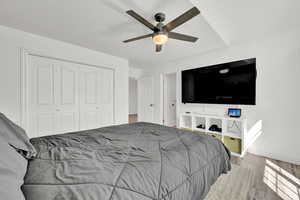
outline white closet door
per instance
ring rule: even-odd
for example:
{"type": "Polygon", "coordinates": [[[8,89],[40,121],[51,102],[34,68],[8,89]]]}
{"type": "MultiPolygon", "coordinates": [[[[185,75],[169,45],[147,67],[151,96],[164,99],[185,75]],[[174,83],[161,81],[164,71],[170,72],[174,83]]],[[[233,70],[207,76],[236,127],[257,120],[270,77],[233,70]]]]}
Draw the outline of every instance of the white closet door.
{"type": "Polygon", "coordinates": [[[114,73],[112,70],[104,69],[100,69],[99,72],[99,77],[100,85],[99,83],[100,89],[99,87],[100,90],[98,94],[99,96],[100,112],[100,116],[101,126],[106,126],[113,125],[114,121],[114,73]]]}
{"type": "Polygon", "coordinates": [[[77,96],[76,92],[78,91],[77,80],[77,71],[76,66],[72,66],[71,63],[64,62],[37,56],[30,56],[29,61],[30,63],[28,71],[28,126],[28,132],[31,137],[43,136],[48,135],[62,133],[71,131],[75,131],[79,129],[79,113],[77,96]]]}
{"type": "Polygon", "coordinates": [[[98,94],[99,88],[97,72],[97,69],[95,68],[85,66],[81,66],[80,69],[80,129],[82,130],[91,129],[95,128],[100,127],[98,122],[100,121],[99,116],[98,94]]]}
{"type": "Polygon", "coordinates": [[[80,98],[80,126],[81,130],[97,128],[113,124],[114,119],[113,108],[114,101],[113,100],[113,95],[114,91],[113,86],[114,76],[112,70],[100,69],[100,68],[85,66],[80,66],[80,89],[81,93],[80,98]]]}
{"type": "Polygon", "coordinates": [[[28,79],[28,85],[29,83],[28,92],[28,112],[29,118],[28,123],[28,129],[27,131],[30,137],[36,137],[55,133],[56,129],[56,111],[55,86],[55,73],[56,69],[55,65],[52,60],[34,56],[30,56],[29,62],[30,62],[29,68],[28,79]]]}
{"type": "Polygon", "coordinates": [[[78,65],[68,62],[63,62],[59,61],[57,64],[58,75],[57,80],[57,88],[56,92],[57,102],[57,106],[56,108],[58,121],[57,124],[57,133],[63,133],[75,131],[79,131],[79,108],[78,91],[79,93],[78,84],[78,65]]]}
{"type": "Polygon", "coordinates": [[[27,99],[28,127],[28,133],[30,137],[35,137],[69,132],[97,128],[114,124],[114,70],[93,67],[36,56],[29,56],[28,61],[29,62],[27,75],[28,89],[27,99]]]}

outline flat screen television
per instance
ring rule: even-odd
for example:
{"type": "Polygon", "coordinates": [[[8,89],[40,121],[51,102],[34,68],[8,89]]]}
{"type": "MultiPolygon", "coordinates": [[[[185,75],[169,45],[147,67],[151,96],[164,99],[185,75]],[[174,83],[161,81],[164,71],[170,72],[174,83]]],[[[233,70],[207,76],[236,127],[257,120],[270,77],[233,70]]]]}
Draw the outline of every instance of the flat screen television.
{"type": "Polygon", "coordinates": [[[182,103],[192,103],[215,104],[221,104],[256,105],[256,78],[257,74],[256,69],[256,58],[239,61],[221,64],[211,66],[188,70],[182,71],[182,103]]]}

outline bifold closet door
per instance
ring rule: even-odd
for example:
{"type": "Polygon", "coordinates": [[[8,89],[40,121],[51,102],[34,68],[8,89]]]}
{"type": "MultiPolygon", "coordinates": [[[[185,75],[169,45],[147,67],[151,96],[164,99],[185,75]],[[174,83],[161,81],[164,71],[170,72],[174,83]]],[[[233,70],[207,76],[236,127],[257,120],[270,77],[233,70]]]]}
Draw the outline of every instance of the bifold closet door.
{"type": "Polygon", "coordinates": [[[114,115],[113,111],[114,99],[114,85],[113,87],[114,79],[114,72],[113,70],[98,68],[84,65],[80,67],[80,79],[79,83],[80,87],[80,126],[81,130],[91,129],[106,126],[112,125],[114,122],[114,115]]]}
{"type": "Polygon", "coordinates": [[[78,72],[76,64],[56,60],[37,56],[29,56],[29,67],[27,76],[28,80],[28,93],[27,98],[28,104],[28,133],[31,137],[35,137],[74,131],[79,130],[79,116],[78,85],[78,72]]]}
{"type": "Polygon", "coordinates": [[[28,123],[27,130],[30,137],[35,137],[69,132],[97,128],[114,124],[114,71],[109,69],[77,64],[38,56],[29,56],[28,60],[27,79],[27,113],[28,123]]]}

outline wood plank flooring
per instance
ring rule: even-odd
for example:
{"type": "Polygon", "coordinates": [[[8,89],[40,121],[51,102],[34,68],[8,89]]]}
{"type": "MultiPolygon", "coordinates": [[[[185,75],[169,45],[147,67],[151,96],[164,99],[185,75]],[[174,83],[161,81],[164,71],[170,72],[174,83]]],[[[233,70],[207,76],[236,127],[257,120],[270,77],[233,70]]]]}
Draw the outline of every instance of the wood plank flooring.
{"type": "Polygon", "coordinates": [[[137,114],[130,114],[128,117],[128,121],[129,123],[133,123],[137,122],[138,117],[137,114]]]}
{"type": "MultiPolygon", "coordinates": [[[[248,200],[300,200],[300,165],[296,165],[263,157],[254,155],[249,153],[243,158],[232,157],[232,163],[236,164],[242,167],[249,168],[253,170],[255,178],[254,178],[251,189],[248,191],[240,191],[243,192],[248,192],[248,200]]],[[[237,187],[233,185],[232,187],[237,187]]]]}

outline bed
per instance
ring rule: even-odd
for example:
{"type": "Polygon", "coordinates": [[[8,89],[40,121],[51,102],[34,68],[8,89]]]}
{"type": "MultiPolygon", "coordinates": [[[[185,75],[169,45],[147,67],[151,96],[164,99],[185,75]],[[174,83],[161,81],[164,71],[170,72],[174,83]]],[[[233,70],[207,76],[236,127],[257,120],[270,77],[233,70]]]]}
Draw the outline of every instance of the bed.
{"type": "Polygon", "coordinates": [[[138,123],[114,126],[77,132],[30,139],[37,152],[35,158],[30,160],[22,189],[27,200],[146,200],[200,200],[204,199],[211,186],[222,173],[226,173],[231,169],[229,152],[220,141],[210,136],[149,123],[138,123]]]}

